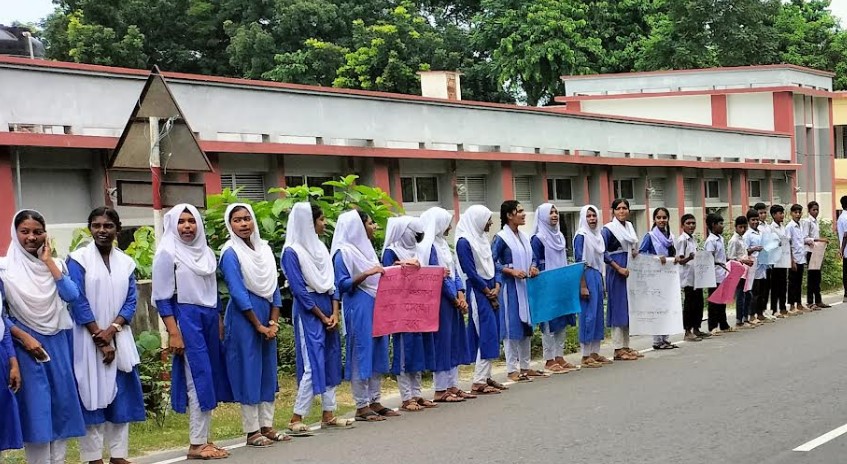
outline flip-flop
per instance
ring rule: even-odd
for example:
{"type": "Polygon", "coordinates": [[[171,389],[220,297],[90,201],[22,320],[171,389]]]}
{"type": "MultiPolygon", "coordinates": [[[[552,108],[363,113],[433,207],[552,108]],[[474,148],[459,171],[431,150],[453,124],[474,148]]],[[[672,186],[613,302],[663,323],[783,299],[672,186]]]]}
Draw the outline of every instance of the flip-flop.
{"type": "Polygon", "coordinates": [[[389,408],[385,407],[373,411],[377,414],[384,417],[397,417],[401,416],[401,414],[389,408]]]}

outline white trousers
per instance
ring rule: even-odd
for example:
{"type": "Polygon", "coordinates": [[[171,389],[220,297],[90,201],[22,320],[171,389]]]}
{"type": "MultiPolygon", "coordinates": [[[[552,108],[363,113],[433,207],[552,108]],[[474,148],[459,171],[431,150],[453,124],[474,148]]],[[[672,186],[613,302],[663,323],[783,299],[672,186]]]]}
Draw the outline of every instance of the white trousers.
{"type": "Polygon", "coordinates": [[[190,444],[194,446],[208,444],[211,425],[212,411],[202,411],[201,408],[188,361],[186,355],[185,364],[185,370],[188,398],[189,434],[190,444]]]}
{"type": "Polygon", "coordinates": [[[531,337],[525,337],[519,340],[506,339],[504,342],[504,348],[508,373],[515,372],[521,370],[526,370],[530,368],[531,348],[531,337]]]}
{"type": "MultiPolygon", "coordinates": [[[[298,386],[297,396],[293,410],[294,414],[302,416],[306,416],[311,408],[314,397],[311,362],[308,354],[305,336],[302,324],[302,321],[298,321],[298,329],[300,340],[300,345],[303,350],[303,354],[304,372],[298,386]]],[[[321,396],[323,411],[335,411],[337,408],[335,387],[327,387],[326,391],[321,396]]]]}
{"type": "Polygon", "coordinates": [[[422,397],[422,391],[421,382],[422,376],[420,372],[413,373],[401,372],[397,377],[397,381],[401,396],[401,401],[409,401],[413,399],[422,397]]]}
{"type": "Polygon", "coordinates": [[[664,343],[669,343],[669,335],[654,335],[653,338],[653,344],[656,345],[660,345],[664,343]]]}
{"type": "Polygon", "coordinates": [[[256,405],[241,404],[241,409],[243,429],[245,433],[250,433],[261,430],[259,428],[269,428],[273,426],[274,413],[275,407],[273,402],[262,402],[256,405]]]}
{"type": "Polygon", "coordinates": [[[542,338],[543,355],[545,360],[554,360],[555,358],[564,356],[564,350],[566,335],[566,329],[563,329],[557,332],[551,332],[549,329],[549,324],[544,323],[543,326],[541,340],[542,338]]]}
{"type": "Polygon", "coordinates": [[[102,459],[104,442],[108,444],[109,448],[109,454],[111,458],[122,458],[124,459],[128,457],[128,445],[129,423],[116,424],[109,422],[101,424],[86,426],[86,435],[80,439],[79,443],[80,449],[80,460],[83,462],[96,461],[102,459]]]}
{"type": "Polygon", "coordinates": [[[628,348],[630,343],[629,326],[624,327],[612,327],[612,337],[614,349],[628,348]]]}
{"type": "Polygon", "coordinates": [[[473,376],[473,384],[486,384],[488,379],[491,378],[492,368],[493,364],[490,359],[482,359],[480,351],[478,351],[475,368],[473,376]]]}
{"type": "Polygon", "coordinates": [[[444,391],[453,388],[459,388],[459,367],[455,367],[445,371],[436,371],[433,376],[434,378],[434,391],[444,391]]]}
{"type": "Polygon", "coordinates": [[[61,439],[46,443],[25,443],[25,450],[26,462],[29,464],[64,464],[66,455],[67,443],[67,439],[61,439]]]}
{"type": "Polygon", "coordinates": [[[583,357],[586,357],[594,353],[599,353],[601,342],[599,341],[594,341],[586,344],[581,344],[582,354],[583,357]]]}
{"type": "Polygon", "coordinates": [[[375,374],[368,379],[363,380],[354,378],[351,382],[352,393],[357,409],[366,408],[369,404],[381,402],[381,375],[375,374]]]}

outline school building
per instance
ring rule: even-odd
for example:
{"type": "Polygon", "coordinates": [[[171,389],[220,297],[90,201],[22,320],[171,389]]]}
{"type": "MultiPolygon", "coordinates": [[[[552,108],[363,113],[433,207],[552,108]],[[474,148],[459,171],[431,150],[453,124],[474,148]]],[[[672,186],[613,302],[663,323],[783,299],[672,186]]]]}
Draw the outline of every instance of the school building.
{"type": "Polygon", "coordinates": [[[841,91],[835,93],[833,100],[833,119],[834,141],[835,150],[834,155],[835,183],[834,194],[837,210],[841,209],[839,201],[842,196],[847,195],[847,92],[841,91]]]}
{"type": "MultiPolygon", "coordinates": [[[[637,233],[644,234],[650,223],[648,211],[660,205],[669,208],[674,225],[682,213],[693,213],[701,223],[707,211],[721,211],[727,218],[741,214],[754,202],[781,203],[818,199],[825,219],[834,215],[833,110],[832,74],[788,65],[565,77],[566,94],[556,98],[557,105],[541,108],[463,101],[459,74],[447,72],[422,73],[422,96],[339,89],[167,72],[161,73],[214,168],[214,173],[192,174],[168,171],[165,159],[166,180],[203,182],[209,194],[226,187],[243,188],[244,197],[264,199],[269,188],[319,183],[329,178],[356,172],[367,183],[389,191],[412,215],[436,205],[458,213],[470,204],[483,203],[496,212],[504,199],[519,199],[529,212],[548,199],[559,207],[568,240],[576,229],[579,207],[590,202],[601,208],[603,221],[609,220],[611,199],[623,196],[631,201],[637,233]]],[[[0,56],[0,228],[7,230],[15,209],[24,207],[42,210],[63,252],[74,228],[83,226],[91,208],[114,201],[117,180],[150,179],[150,173],[113,170],[105,168],[147,79],[149,71],[0,56]]],[[[150,209],[117,205],[126,225],[150,224],[150,209]]],[[[0,249],[5,249],[7,237],[0,233],[0,249]]]]}

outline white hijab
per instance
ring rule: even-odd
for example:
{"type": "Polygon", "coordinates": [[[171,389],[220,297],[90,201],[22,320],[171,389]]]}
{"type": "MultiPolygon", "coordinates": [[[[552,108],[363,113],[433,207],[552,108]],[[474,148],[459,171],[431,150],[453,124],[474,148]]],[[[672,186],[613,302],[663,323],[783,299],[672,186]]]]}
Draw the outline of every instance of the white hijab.
{"type": "MultiPolygon", "coordinates": [[[[10,307],[10,315],[19,320],[33,330],[43,335],[54,335],[60,331],[72,328],[73,324],[64,302],[60,298],[56,282],[48,267],[37,257],[32,255],[25,250],[17,238],[14,218],[11,227],[11,240],[5,257],[0,259],[0,279],[4,284],[7,301],[10,307]]],[[[66,273],[65,263],[60,260],[54,260],[59,269],[66,273]]],[[[24,211],[20,211],[14,215],[15,219],[24,211]]]]}
{"type": "Polygon", "coordinates": [[[559,229],[558,225],[553,225],[550,220],[550,213],[554,205],[550,203],[544,203],[536,209],[534,230],[532,235],[539,239],[544,246],[544,251],[545,269],[548,270],[560,268],[567,265],[566,239],[559,229]]]}
{"type": "Polygon", "coordinates": [[[420,219],[423,224],[424,236],[422,241],[418,246],[418,255],[422,265],[429,265],[430,261],[432,248],[434,247],[436,251],[439,265],[446,267],[451,274],[455,276],[454,262],[453,255],[445,236],[444,233],[451,224],[453,217],[447,210],[439,207],[433,207],[422,214],[420,219]]]}
{"type": "Polygon", "coordinates": [[[604,254],[606,250],[604,241],[601,234],[599,222],[599,211],[594,205],[586,205],[581,208],[580,215],[579,226],[576,235],[583,235],[583,246],[582,257],[588,266],[605,274],[605,267],[604,254]],[[589,209],[594,211],[598,218],[598,222],[594,229],[590,227],[587,221],[587,214],[589,209]]]}
{"type": "Polygon", "coordinates": [[[493,213],[486,207],[482,205],[471,205],[460,217],[456,230],[454,242],[457,245],[460,238],[466,239],[471,247],[475,264],[476,270],[480,277],[486,280],[493,278],[495,274],[495,268],[492,256],[491,243],[484,230],[493,213]]]}
{"type": "Polygon", "coordinates": [[[197,305],[207,307],[215,307],[217,303],[216,259],[213,251],[208,247],[203,219],[196,207],[188,204],[179,204],[170,209],[164,216],[163,233],[154,256],[152,274],[152,291],[153,301],[171,299],[175,293],[179,303],[197,305]],[[196,224],[196,237],[189,243],[184,242],[179,235],[178,225],[180,216],[187,210],[194,217],[196,224]]]}
{"type": "MultiPolygon", "coordinates": [[[[532,265],[532,251],[529,239],[526,234],[518,229],[517,234],[506,224],[497,235],[501,237],[506,243],[510,249],[512,257],[512,268],[529,273],[532,265]]],[[[514,279],[516,285],[519,315],[521,321],[527,324],[532,324],[529,311],[526,279],[514,279]]]]}
{"type": "Polygon", "coordinates": [[[416,235],[423,232],[423,225],[420,219],[412,216],[389,217],[386,228],[386,232],[383,251],[384,257],[386,250],[392,250],[400,260],[405,260],[417,258],[417,244],[416,235]]]}
{"type": "Polygon", "coordinates": [[[605,225],[620,243],[623,250],[629,252],[635,247],[638,240],[638,238],[631,222],[629,221],[622,223],[613,216],[612,220],[605,225]]]}
{"type": "Polygon", "coordinates": [[[291,248],[297,255],[302,275],[309,289],[319,294],[332,293],[334,289],[334,273],[328,249],[317,234],[315,229],[310,202],[301,202],[294,205],[289,215],[286,230],[286,236],[283,248],[283,253],[286,248],[291,248]]]}
{"type": "MultiPolygon", "coordinates": [[[[140,363],[131,328],[128,324],[114,338],[116,348],[115,359],[111,364],[104,364],[102,354],[95,344],[87,329],[82,325],[74,325],[73,348],[74,371],[77,382],[80,399],[86,410],[92,411],[105,408],[115,399],[117,392],[116,376],[117,370],[124,372],[132,372],[134,366],[140,363]]],[[[81,265],[85,271],[85,295],[99,328],[108,328],[117,316],[125,303],[129,289],[129,280],[136,268],[134,261],[121,251],[113,247],[109,256],[109,269],[105,264],[95,243],[91,242],[86,246],[71,253],[70,257],[81,265]]]]}
{"type": "MultiPolygon", "coordinates": [[[[332,241],[330,255],[334,257],[337,251],[341,251],[342,259],[352,278],[380,264],[372,243],[368,237],[365,228],[357,210],[351,210],[340,215],[337,221],[332,241]]],[[[372,297],[375,297],[380,275],[376,274],[368,277],[359,285],[360,289],[372,297]]]]}
{"type": "Polygon", "coordinates": [[[273,296],[278,286],[276,260],[270,247],[266,241],[261,239],[255,214],[251,206],[243,203],[235,203],[228,206],[225,212],[224,219],[230,238],[223,246],[221,252],[221,257],[227,249],[232,249],[238,257],[246,288],[251,292],[269,301],[273,301],[273,296]],[[253,223],[253,230],[250,240],[253,249],[243,240],[234,233],[229,218],[236,207],[243,207],[250,213],[253,223]]]}

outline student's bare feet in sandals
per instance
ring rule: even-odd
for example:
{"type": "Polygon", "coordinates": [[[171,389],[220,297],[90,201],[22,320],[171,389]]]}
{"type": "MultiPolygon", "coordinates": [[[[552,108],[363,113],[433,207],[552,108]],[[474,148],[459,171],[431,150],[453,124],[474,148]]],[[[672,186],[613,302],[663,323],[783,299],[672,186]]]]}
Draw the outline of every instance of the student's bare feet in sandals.
{"type": "Polygon", "coordinates": [[[614,360],[627,361],[631,361],[639,359],[637,356],[631,353],[625,349],[615,349],[614,354],[614,360]]]}
{"type": "Polygon", "coordinates": [[[624,350],[635,356],[637,357],[635,358],[643,358],[644,356],[645,355],[636,350],[634,350],[628,347],[624,347],[623,350],[624,350]]]}
{"type": "Polygon", "coordinates": [[[486,379],[486,381],[487,385],[502,391],[508,390],[510,388],[490,378],[486,379]]]}
{"type": "Polygon", "coordinates": [[[109,462],[112,464],[133,464],[128,460],[124,458],[110,458],[109,462]]]}
{"type": "Polygon", "coordinates": [[[595,360],[590,356],[583,356],[581,362],[582,367],[587,368],[597,368],[602,367],[602,363],[599,362],[595,360]]]}
{"type": "Polygon", "coordinates": [[[364,407],[356,410],[355,420],[363,422],[372,422],[385,421],[386,418],[378,414],[372,410],[368,407],[364,407]]]}
{"type": "MultiPolygon", "coordinates": [[[[186,458],[187,460],[214,460],[227,458],[229,455],[228,451],[219,448],[213,444],[207,443],[208,444],[196,445],[190,445],[186,458]]],[[[263,438],[258,432],[251,437],[256,436],[263,438]]],[[[250,442],[248,437],[248,446],[250,442]]]]}
{"type": "Polygon", "coordinates": [[[591,352],[590,357],[596,361],[602,364],[613,364],[613,361],[597,353],[592,353],[591,352]]]}
{"type": "Polygon", "coordinates": [[[323,417],[321,423],[321,429],[344,429],[353,428],[355,420],[346,418],[340,418],[336,416],[331,416],[329,417],[323,417]]]}
{"type": "Polygon", "coordinates": [[[420,397],[419,397],[415,399],[417,403],[418,404],[426,409],[437,408],[438,408],[438,404],[420,397]]]}
{"type": "Polygon", "coordinates": [[[456,403],[463,402],[466,400],[458,396],[449,391],[436,391],[434,397],[434,403],[456,403]]]}
{"type": "Polygon", "coordinates": [[[531,378],[534,377],[545,378],[550,376],[550,374],[545,373],[545,372],[533,369],[526,369],[521,371],[523,375],[524,374],[531,378]]]}
{"type": "Polygon", "coordinates": [[[471,391],[475,394],[479,395],[500,394],[501,392],[500,390],[491,386],[487,385],[487,383],[474,383],[471,388],[471,391]]]}
{"type": "Polygon", "coordinates": [[[459,397],[463,399],[476,399],[477,397],[478,396],[470,392],[467,392],[456,387],[451,388],[447,390],[454,395],[459,397]]]}
{"type": "Polygon", "coordinates": [[[579,370],[579,366],[570,363],[562,357],[556,357],[555,361],[562,367],[565,369],[572,370],[579,370]]]}
{"type": "Polygon", "coordinates": [[[414,398],[412,399],[403,401],[400,409],[411,412],[416,412],[423,411],[425,408],[421,405],[414,398]]]}
{"type": "Polygon", "coordinates": [[[570,372],[570,370],[565,368],[559,364],[554,360],[548,360],[545,365],[545,369],[553,374],[562,374],[570,372]]]}
{"type": "Polygon", "coordinates": [[[518,371],[507,374],[507,378],[513,382],[520,383],[531,382],[533,381],[530,377],[523,373],[518,371]]]}
{"type": "Polygon", "coordinates": [[[391,409],[384,406],[380,403],[376,402],[370,404],[370,409],[377,414],[384,417],[397,417],[401,416],[401,414],[391,409]]]}
{"type": "Polygon", "coordinates": [[[264,435],[259,431],[249,435],[247,439],[247,446],[263,448],[268,447],[275,443],[264,435]]]}

